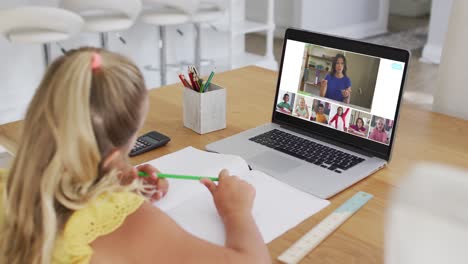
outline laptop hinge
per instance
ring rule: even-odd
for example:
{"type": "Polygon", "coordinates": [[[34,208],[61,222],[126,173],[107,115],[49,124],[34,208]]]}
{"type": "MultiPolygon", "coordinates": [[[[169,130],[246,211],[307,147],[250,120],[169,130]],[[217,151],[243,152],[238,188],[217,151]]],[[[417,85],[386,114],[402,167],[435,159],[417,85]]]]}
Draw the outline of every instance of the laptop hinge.
{"type": "Polygon", "coordinates": [[[352,151],[365,156],[370,157],[374,157],[374,155],[368,151],[364,149],[338,142],[322,136],[313,133],[309,133],[301,129],[296,128],[292,126],[284,124],[279,124],[281,128],[287,129],[305,136],[322,141],[347,150],[352,151]]]}

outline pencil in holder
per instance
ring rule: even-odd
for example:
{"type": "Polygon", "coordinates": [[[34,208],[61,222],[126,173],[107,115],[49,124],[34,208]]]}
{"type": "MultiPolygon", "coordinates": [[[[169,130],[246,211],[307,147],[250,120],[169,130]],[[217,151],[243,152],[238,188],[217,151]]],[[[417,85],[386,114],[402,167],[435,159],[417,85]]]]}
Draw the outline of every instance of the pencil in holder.
{"type": "Polygon", "coordinates": [[[184,88],[183,97],[183,120],[184,126],[191,129],[199,134],[203,134],[226,128],[226,89],[215,84],[211,83],[207,88],[205,88],[203,93],[198,92],[188,88],[184,88]]]}

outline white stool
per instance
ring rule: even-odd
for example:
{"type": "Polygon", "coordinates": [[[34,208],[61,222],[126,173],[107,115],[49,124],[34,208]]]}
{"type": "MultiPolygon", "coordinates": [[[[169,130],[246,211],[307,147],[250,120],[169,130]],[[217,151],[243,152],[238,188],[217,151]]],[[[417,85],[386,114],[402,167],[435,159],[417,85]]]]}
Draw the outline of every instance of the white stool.
{"type": "Polygon", "coordinates": [[[194,59],[194,63],[197,69],[201,69],[201,61],[202,63],[201,55],[202,51],[201,42],[201,24],[213,22],[222,18],[225,14],[225,8],[219,2],[209,1],[201,1],[196,11],[192,15],[191,22],[193,22],[195,31],[194,59]]]}
{"type": "Polygon", "coordinates": [[[159,70],[160,72],[160,80],[162,86],[167,84],[167,46],[166,27],[173,25],[181,25],[187,23],[190,18],[189,13],[185,10],[185,6],[190,6],[192,1],[176,0],[171,1],[167,0],[143,0],[144,7],[140,18],[143,23],[155,26],[158,28],[159,38],[160,66],[159,70]]]}
{"type": "Polygon", "coordinates": [[[51,60],[51,56],[50,43],[62,41],[67,39],[79,33],[84,23],[83,19],[79,16],[66,10],[50,7],[27,6],[0,10],[0,34],[4,35],[9,41],[16,43],[36,43],[43,44],[44,61],[47,68],[51,60]]]}
{"type": "Polygon", "coordinates": [[[82,16],[85,21],[85,23],[83,31],[92,32],[96,32],[100,34],[101,47],[107,49],[108,49],[108,33],[113,32],[124,31],[130,28],[135,22],[141,11],[142,5],[140,0],[62,0],[61,5],[64,8],[77,13],[82,16]]]}

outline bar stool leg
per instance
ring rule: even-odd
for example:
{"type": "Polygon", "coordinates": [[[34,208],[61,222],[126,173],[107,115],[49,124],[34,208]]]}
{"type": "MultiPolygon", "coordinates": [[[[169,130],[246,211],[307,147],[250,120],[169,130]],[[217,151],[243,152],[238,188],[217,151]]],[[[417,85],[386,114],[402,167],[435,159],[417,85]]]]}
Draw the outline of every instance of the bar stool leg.
{"type": "Polygon", "coordinates": [[[108,45],[109,41],[108,32],[101,32],[100,35],[100,40],[101,46],[102,48],[107,50],[108,49],[108,45]]]}
{"type": "Polygon", "coordinates": [[[159,40],[160,60],[160,74],[161,86],[163,86],[167,84],[166,76],[167,72],[166,50],[167,48],[166,43],[167,45],[166,32],[166,27],[164,26],[160,26],[158,27],[159,31],[159,35],[160,39],[159,40]]]}
{"type": "Polygon", "coordinates": [[[199,23],[195,23],[194,25],[195,31],[195,41],[194,62],[196,67],[200,72],[201,70],[201,26],[199,23]]]}
{"type": "Polygon", "coordinates": [[[47,68],[49,65],[51,61],[51,45],[50,43],[46,43],[44,44],[43,45],[43,52],[45,67],[47,68]]]}

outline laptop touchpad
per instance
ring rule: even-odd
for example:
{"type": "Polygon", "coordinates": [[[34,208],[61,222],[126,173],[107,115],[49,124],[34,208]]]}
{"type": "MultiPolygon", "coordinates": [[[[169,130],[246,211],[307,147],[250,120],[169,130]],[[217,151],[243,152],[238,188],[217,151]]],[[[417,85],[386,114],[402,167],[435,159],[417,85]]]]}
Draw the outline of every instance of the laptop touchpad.
{"type": "Polygon", "coordinates": [[[302,165],[301,163],[292,159],[279,154],[273,151],[267,151],[259,154],[248,160],[252,163],[254,169],[256,169],[255,166],[259,166],[275,172],[282,173],[286,172],[299,166],[302,165]]]}

